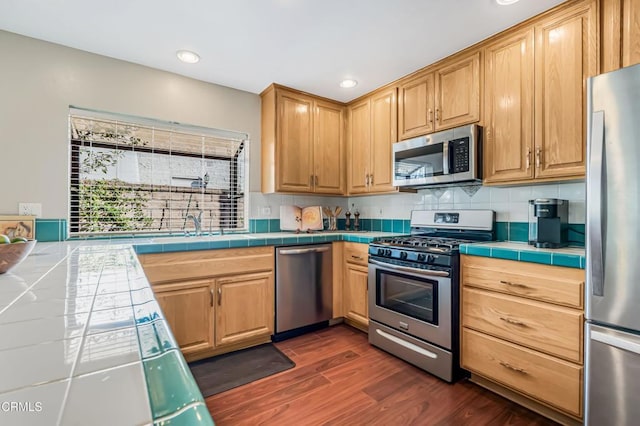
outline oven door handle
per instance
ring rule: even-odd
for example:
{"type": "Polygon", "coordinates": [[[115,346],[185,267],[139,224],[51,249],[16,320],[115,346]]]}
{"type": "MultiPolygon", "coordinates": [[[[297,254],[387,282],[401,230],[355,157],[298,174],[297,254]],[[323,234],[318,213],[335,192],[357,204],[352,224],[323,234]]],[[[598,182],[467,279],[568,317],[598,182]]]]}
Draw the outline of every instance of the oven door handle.
{"type": "Polygon", "coordinates": [[[401,271],[405,272],[418,273],[429,276],[447,277],[451,276],[449,272],[433,270],[424,269],[401,266],[385,263],[370,259],[369,263],[380,266],[384,268],[401,271]]]}

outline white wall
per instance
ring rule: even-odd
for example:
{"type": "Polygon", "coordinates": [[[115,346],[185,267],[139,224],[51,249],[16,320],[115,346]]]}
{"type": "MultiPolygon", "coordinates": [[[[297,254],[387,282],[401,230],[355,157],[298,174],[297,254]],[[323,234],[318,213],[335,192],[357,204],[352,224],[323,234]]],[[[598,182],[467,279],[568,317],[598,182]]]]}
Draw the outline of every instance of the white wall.
{"type": "Polygon", "coordinates": [[[538,198],[557,198],[569,200],[569,223],[585,223],[585,182],[575,183],[566,183],[509,187],[482,187],[471,197],[460,187],[421,190],[414,194],[409,193],[343,198],[282,195],[265,195],[258,193],[251,193],[250,201],[251,205],[250,218],[279,218],[279,204],[290,204],[302,206],[317,204],[327,206],[341,205],[345,210],[353,204],[361,213],[363,218],[409,219],[411,210],[418,209],[432,209],[436,210],[455,209],[490,209],[495,211],[497,222],[528,222],[528,200],[538,198]],[[270,215],[263,212],[262,207],[269,207],[270,215]]]}
{"type": "Polygon", "coordinates": [[[253,190],[260,190],[260,99],[258,95],[200,81],[126,62],[25,37],[0,30],[0,175],[0,214],[17,214],[19,202],[42,202],[43,218],[66,218],[68,213],[68,107],[73,106],[249,133],[251,141],[250,152],[251,158],[250,183],[253,190]]]}

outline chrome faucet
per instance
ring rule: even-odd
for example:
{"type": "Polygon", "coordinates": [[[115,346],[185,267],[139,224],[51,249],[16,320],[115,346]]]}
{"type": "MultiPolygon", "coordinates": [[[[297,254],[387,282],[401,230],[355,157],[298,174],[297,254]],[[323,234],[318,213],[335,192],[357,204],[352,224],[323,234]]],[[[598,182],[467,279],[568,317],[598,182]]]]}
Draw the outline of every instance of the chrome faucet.
{"type": "Polygon", "coordinates": [[[200,236],[202,234],[201,229],[202,211],[199,211],[199,212],[197,217],[192,214],[188,214],[185,219],[189,219],[193,220],[195,228],[195,234],[196,236],[200,236]]]}

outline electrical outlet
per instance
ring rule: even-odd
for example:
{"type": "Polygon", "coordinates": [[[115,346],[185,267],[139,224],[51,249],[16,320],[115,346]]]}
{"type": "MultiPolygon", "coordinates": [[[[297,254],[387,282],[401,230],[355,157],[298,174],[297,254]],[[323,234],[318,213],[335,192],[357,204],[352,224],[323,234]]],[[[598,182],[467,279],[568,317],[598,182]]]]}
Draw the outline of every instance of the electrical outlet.
{"type": "Polygon", "coordinates": [[[19,215],[23,215],[41,217],[42,215],[42,203],[19,203],[18,207],[19,215]]]}
{"type": "Polygon", "coordinates": [[[263,206],[261,210],[261,215],[264,216],[271,216],[271,207],[269,206],[263,206]]]}

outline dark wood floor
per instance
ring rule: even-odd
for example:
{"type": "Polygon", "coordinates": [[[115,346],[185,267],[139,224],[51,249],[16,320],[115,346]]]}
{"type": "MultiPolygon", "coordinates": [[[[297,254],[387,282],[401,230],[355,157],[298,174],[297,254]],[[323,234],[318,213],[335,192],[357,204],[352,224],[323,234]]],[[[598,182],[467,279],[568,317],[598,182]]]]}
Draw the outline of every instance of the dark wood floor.
{"type": "Polygon", "coordinates": [[[217,425],[470,425],[552,425],[551,421],[465,380],[452,385],[438,379],[370,345],[365,334],[346,325],[340,325],[281,342],[276,345],[297,364],[294,368],[208,398],[206,402],[217,425]]]}

